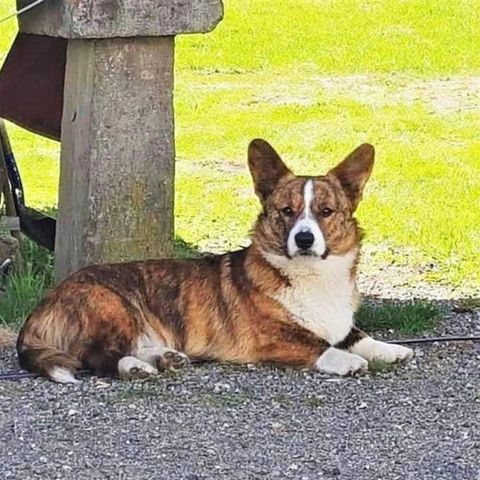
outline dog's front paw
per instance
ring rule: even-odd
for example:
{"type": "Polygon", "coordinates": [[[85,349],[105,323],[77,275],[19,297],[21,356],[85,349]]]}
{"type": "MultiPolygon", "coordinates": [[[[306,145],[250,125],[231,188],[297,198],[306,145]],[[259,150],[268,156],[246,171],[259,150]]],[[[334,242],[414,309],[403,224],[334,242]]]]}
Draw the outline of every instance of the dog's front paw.
{"type": "Polygon", "coordinates": [[[375,340],[369,336],[361,340],[351,347],[350,351],[370,361],[382,361],[386,363],[405,362],[411,359],[414,354],[412,349],[400,345],[387,343],[375,340]]]}
{"type": "Polygon", "coordinates": [[[368,362],[360,356],[352,353],[332,347],[330,347],[319,357],[315,364],[317,370],[325,373],[343,376],[350,375],[368,370],[368,362]]]}

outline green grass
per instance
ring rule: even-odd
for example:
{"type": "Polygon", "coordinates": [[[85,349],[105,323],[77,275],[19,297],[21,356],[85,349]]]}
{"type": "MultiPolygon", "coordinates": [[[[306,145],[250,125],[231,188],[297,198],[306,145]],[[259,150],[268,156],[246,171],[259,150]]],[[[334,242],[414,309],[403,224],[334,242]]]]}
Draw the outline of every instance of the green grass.
{"type": "Polygon", "coordinates": [[[411,301],[385,301],[378,305],[373,306],[366,304],[362,305],[356,316],[356,320],[360,328],[368,332],[393,330],[401,334],[408,334],[415,335],[423,333],[431,329],[442,314],[437,306],[430,302],[419,300],[413,300],[411,301]]]}
{"type": "Polygon", "coordinates": [[[399,364],[397,363],[389,363],[379,360],[373,360],[375,361],[370,361],[368,367],[369,374],[373,376],[380,375],[384,373],[387,373],[397,368],[399,368],[399,364]]]}
{"type": "Polygon", "coordinates": [[[308,406],[315,409],[318,409],[324,406],[325,406],[325,399],[322,397],[317,396],[313,395],[309,395],[303,399],[303,403],[308,406]]]}
{"type": "MultiPolygon", "coordinates": [[[[480,0],[408,0],[309,0],[269,2],[265,0],[225,1],[225,20],[209,35],[179,36],[176,41],[176,90],[175,95],[177,163],[176,196],[176,234],[190,246],[204,250],[223,251],[245,243],[258,208],[246,167],[246,148],[250,138],[262,136],[270,140],[297,173],[314,174],[325,172],[358,144],[368,140],[377,147],[377,163],[358,216],[367,233],[366,243],[382,252],[368,269],[391,262],[422,271],[418,280],[442,284],[458,294],[478,291],[480,284],[480,143],[479,74],[480,0]]],[[[28,203],[36,207],[54,207],[57,201],[59,145],[9,125],[12,141],[25,183],[28,203]]],[[[14,36],[15,22],[0,25],[0,63],[14,36]]],[[[15,6],[13,0],[1,4],[0,17],[15,6]]]]}
{"type": "Polygon", "coordinates": [[[326,74],[350,74],[354,72],[413,72],[421,74],[441,73],[448,74],[467,73],[480,67],[480,59],[474,46],[480,44],[480,19],[475,14],[480,5],[478,1],[458,0],[447,2],[440,0],[298,0],[294,2],[283,0],[272,2],[261,0],[243,0],[239,2],[226,0],[226,17],[214,33],[206,37],[179,37],[178,69],[203,70],[214,72],[238,72],[279,69],[293,69],[300,65],[312,65],[326,74]]]}
{"type": "Polygon", "coordinates": [[[53,283],[53,256],[46,250],[25,239],[21,244],[21,256],[22,260],[20,268],[8,276],[4,284],[5,292],[0,295],[0,324],[11,326],[18,328],[44,295],[46,291],[53,283]]]}

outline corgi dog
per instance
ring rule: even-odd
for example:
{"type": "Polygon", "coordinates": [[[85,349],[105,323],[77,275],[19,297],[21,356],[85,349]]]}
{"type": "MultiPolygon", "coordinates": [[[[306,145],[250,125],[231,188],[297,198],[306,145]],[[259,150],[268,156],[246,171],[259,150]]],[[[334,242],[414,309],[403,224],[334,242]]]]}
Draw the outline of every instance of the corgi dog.
{"type": "Polygon", "coordinates": [[[374,164],[374,148],[368,144],[361,145],[324,176],[295,176],[285,165],[276,151],[265,140],[257,139],[249,144],[248,161],[256,192],[262,207],[252,233],[250,246],[235,252],[189,260],[165,259],[88,266],[71,275],[56,287],[28,318],[18,337],[17,350],[21,367],[61,383],[79,382],[74,373],[79,369],[89,369],[100,375],[118,376],[124,379],[146,379],[166,369],[176,370],[186,366],[192,358],[244,363],[269,362],[314,369],[330,374],[347,375],[367,370],[369,361],[376,360],[387,362],[406,361],[413,356],[412,349],[375,340],[355,326],[353,318],[359,302],[356,279],[362,234],[354,215],[374,164]]]}

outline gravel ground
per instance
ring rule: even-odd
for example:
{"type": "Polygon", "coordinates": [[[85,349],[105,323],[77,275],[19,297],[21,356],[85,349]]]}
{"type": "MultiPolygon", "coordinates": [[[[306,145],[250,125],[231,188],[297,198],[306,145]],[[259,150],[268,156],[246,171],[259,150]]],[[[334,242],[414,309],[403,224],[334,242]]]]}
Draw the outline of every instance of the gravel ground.
{"type": "MultiPolygon", "coordinates": [[[[80,386],[60,386],[41,379],[0,382],[0,479],[221,479],[277,478],[281,479],[480,480],[480,343],[459,343],[426,345],[416,349],[416,358],[409,364],[355,378],[338,379],[307,371],[268,367],[209,364],[194,365],[185,373],[160,377],[155,382],[136,384],[86,377],[80,386]]],[[[460,314],[448,314],[437,333],[480,334],[480,309],[460,314]]],[[[0,372],[18,368],[12,350],[0,354],[0,372]]]]}

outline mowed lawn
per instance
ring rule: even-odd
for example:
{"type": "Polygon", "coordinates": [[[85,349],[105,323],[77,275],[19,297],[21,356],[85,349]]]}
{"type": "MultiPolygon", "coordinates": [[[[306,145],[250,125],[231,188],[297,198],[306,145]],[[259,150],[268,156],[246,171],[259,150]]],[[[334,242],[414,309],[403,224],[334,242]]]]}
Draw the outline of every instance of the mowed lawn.
{"type": "MultiPolygon", "coordinates": [[[[277,1],[258,0],[225,1],[225,19],[211,34],[178,37],[176,43],[176,127],[177,159],[176,232],[182,239],[204,250],[222,251],[244,244],[258,208],[246,167],[246,147],[253,137],[267,138],[296,172],[304,174],[323,174],[358,144],[368,141],[377,147],[377,163],[358,215],[367,233],[365,244],[376,253],[363,268],[394,262],[419,271],[422,280],[450,285],[459,291],[475,291],[480,285],[480,56],[477,49],[480,44],[480,1],[317,0],[277,1]]],[[[26,186],[28,204],[52,208],[57,200],[59,145],[11,126],[12,141],[26,186]]],[[[0,24],[0,63],[14,36],[16,23],[0,24]]],[[[1,4],[0,17],[14,8],[13,0],[1,4]]]]}

